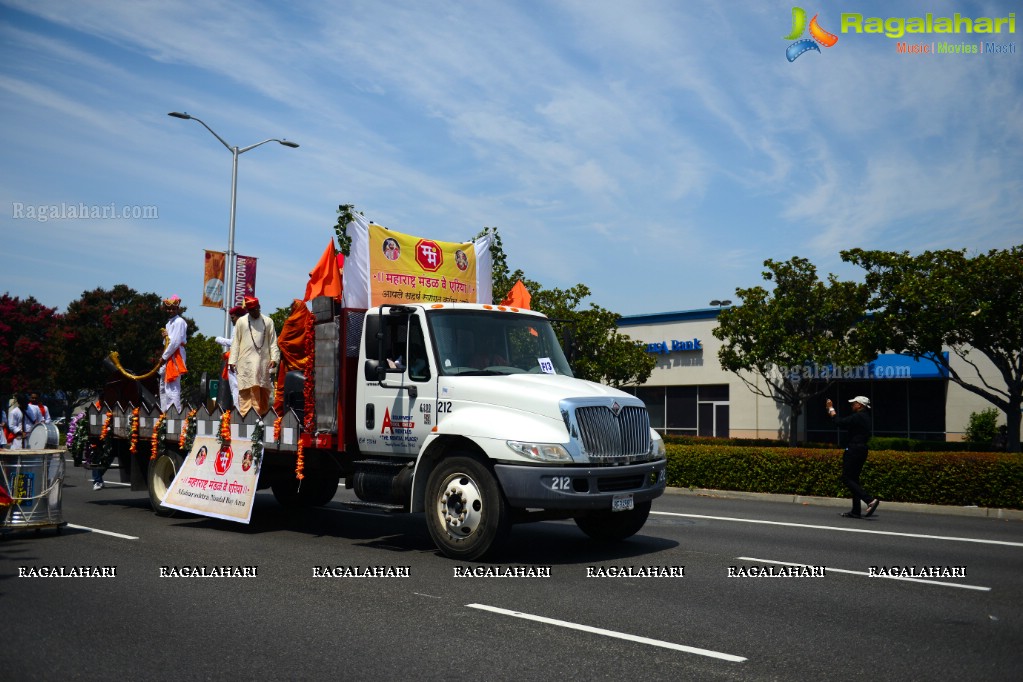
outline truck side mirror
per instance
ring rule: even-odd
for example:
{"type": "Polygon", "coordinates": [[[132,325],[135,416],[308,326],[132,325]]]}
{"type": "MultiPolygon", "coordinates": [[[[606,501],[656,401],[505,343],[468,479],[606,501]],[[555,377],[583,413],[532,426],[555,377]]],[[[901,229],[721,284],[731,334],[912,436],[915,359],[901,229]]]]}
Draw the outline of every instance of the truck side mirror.
{"type": "Polygon", "coordinates": [[[381,382],[385,379],[386,371],[379,360],[366,359],[364,368],[365,378],[368,381],[374,381],[381,382]]]}

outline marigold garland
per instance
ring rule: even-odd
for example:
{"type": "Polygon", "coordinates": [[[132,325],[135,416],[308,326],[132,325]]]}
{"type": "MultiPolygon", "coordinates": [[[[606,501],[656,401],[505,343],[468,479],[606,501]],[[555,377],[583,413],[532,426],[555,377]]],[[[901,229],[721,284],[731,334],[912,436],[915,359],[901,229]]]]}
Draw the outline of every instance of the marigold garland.
{"type": "Polygon", "coordinates": [[[113,438],[110,429],[113,417],[112,411],[108,411],[105,416],[100,435],[100,451],[99,462],[95,461],[91,462],[93,467],[107,469],[113,458],[113,438]]]}
{"type": "Polygon", "coordinates": [[[304,445],[300,437],[298,445],[296,464],[296,479],[300,481],[304,480],[304,445]]]}
{"type": "Polygon", "coordinates": [[[165,442],[167,426],[166,425],[166,414],[161,412],[156,421],[153,430],[151,438],[151,460],[154,460],[165,451],[165,442]]]}
{"type": "Polygon", "coordinates": [[[277,417],[274,422],[273,429],[274,427],[273,435],[273,439],[275,443],[279,444],[280,442],[282,421],[283,417],[277,417]]]}
{"type": "MultiPolygon", "coordinates": [[[[315,431],[316,418],[315,409],[315,326],[313,316],[308,316],[306,326],[305,340],[306,362],[304,369],[304,382],[303,389],[304,407],[303,426],[302,431],[312,435],[315,431]]],[[[304,448],[302,435],[300,432],[298,440],[298,446],[296,460],[296,479],[300,481],[304,480],[304,448]]]]}
{"type": "Polygon", "coordinates": [[[230,427],[231,421],[231,410],[225,410],[221,418],[217,439],[223,449],[231,445],[231,431],[230,427]]]}
{"type": "Polygon", "coordinates": [[[197,409],[192,409],[188,414],[183,422],[178,442],[179,450],[185,454],[189,453],[192,447],[197,431],[197,409]]]}
{"type": "Polygon", "coordinates": [[[130,434],[129,438],[130,444],[129,450],[132,455],[137,453],[139,433],[139,408],[133,408],[132,415],[130,421],[130,434]]]}

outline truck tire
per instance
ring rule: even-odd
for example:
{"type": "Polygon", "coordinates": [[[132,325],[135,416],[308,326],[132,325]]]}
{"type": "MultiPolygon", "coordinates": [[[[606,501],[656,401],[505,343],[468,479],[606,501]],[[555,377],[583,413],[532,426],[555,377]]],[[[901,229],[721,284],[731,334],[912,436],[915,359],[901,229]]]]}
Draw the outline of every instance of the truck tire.
{"type": "Polygon", "coordinates": [[[426,489],[426,519],[429,532],[436,546],[448,557],[461,560],[477,560],[497,549],[507,537],[510,529],[510,512],[497,480],[485,464],[470,456],[458,455],[441,460],[429,476],[426,489]]]}
{"type": "Polygon", "coordinates": [[[607,510],[589,513],[575,518],[576,525],[592,539],[602,542],[617,542],[632,536],[640,530],[647,520],[651,507],[651,501],[637,503],[634,509],[628,511],[614,512],[607,510]]]}
{"type": "Polygon", "coordinates": [[[169,489],[175,476],[183,463],[183,458],[179,453],[169,451],[158,456],[156,460],[149,462],[147,478],[149,497],[152,508],[159,516],[175,516],[176,510],[164,507],[161,502],[169,489]]]}
{"type": "Polygon", "coordinates": [[[330,502],[337,492],[340,476],[336,474],[318,474],[314,476],[308,476],[302,480],[300,486],[298,481],[290,471],[288,475],[275,477],[271,483],[271,489],[275,498],[282,506],[295,508],[324,506],[330,502]]]}

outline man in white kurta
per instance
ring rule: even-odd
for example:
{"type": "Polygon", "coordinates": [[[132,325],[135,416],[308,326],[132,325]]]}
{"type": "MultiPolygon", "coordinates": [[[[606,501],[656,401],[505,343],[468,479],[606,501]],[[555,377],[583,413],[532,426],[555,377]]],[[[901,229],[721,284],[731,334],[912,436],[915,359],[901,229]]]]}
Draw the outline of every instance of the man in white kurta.
{"type": "MultiPolygon", "coordinates": [[[[237,376],[237,372],[229,366],[229,360],[230,351],[233,344],[232,338],[224,337],[216,337],[216,341],[224,350],[224,371],[222,375],[222,379],[226,379],[229,385],[232,398],[232,404],[236,409],[239,405],[239,397],[237,376]]],[[[232,330],[239,320],[246,312],[244,308],[240,306],[235,306],[228,311],[229,316],[232,324],[232,330]]]]}
{"type": "Polygon", "coordinates": [[[16,450],[24,449],[26,445],[25,441],[36,424],[42,422],[42,416],[38,409],[28,403],[23,395],[18,395],[17,400],[17,405],[11,409],[8,418],[9,427],[14,435],[9,449],[16,450]]]}
{"type": "Polygon", "coordinates": [[[181,316],[181,301],[179,297],[173,296],[163,301],[165,311],[170,317],[165,327],[166,346],[161,358],[161,365],[159,371],[159,392],[161,409],[164,413],[173,405],[181,413],[181,376],[187,372],[185,351],[187,331],[187,324],[181,316]]]}
{"type": "Polygon", "coordinates": [[[273,376],[280,360],[280,355],[275,328],[271,319],[261,314],[259,300],[253,296],[244,298],[244,306],[248,314],[240,318],[235,326],[229,362],[229,369],[234,369],[237,374],[239,401],[238,405],[240,413],[244,415],[251,409],[256,409],[258,415],[263,416],[269,410],[273,376]]]}

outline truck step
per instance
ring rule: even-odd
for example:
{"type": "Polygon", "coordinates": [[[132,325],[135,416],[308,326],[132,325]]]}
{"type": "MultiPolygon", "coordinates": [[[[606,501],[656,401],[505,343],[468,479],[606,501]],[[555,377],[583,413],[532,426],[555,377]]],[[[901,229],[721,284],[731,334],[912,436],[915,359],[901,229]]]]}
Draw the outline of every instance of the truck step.
{"type": "Polygon", "coordinates": [[[405,513],[406,509],[402,504],[369,502],[357,500],[339,502],[342,507],[353,510],[370,510],[390,514],[405,513]]]}
{"type": "Polygon", "coordinates": [[[412,462],[401,460],[379,459],[368,459],[366,460],[358,460],[353,463],[356,468],[365,468],[388,469],[398,470],[409,466],[412,462]]]}

